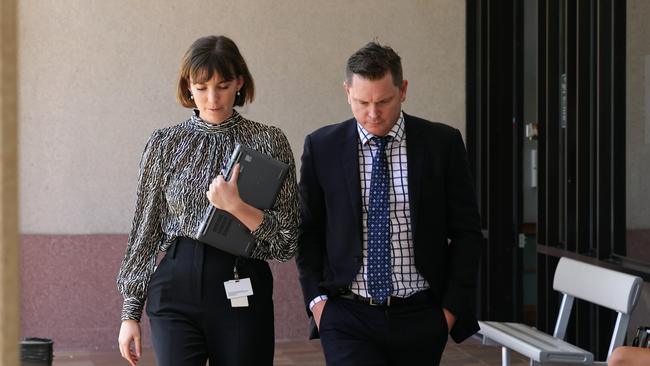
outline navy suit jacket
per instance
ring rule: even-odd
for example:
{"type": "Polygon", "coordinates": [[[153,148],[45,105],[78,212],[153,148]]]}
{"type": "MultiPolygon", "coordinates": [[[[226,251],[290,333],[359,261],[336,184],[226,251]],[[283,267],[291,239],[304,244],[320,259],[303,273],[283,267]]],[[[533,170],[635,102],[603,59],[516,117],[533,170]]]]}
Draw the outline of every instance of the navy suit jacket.
{"type": "MultiPolygon", "coordinates": [[[[440,305],[453,313],[457,320],[450,333],[455,342],[460,342],[479,330],[475,315],[477,274],[482,242],[476,198],[461,135],[457,129],[404,114],[408,171],[408,186],[416,268],[430,284],[432,293],[440,305]]],[[[300,187],[301,217],[297,262],[305,304],[322,294],[333,296],[347,291],[362,263],[362,210],[358,155],[358,136],[356,119],[351,119],[341,123],[321,128],[306,137],[302,159],[300,187]]],[[[312,338],[317,335],[312,327],[312,338]]]]}

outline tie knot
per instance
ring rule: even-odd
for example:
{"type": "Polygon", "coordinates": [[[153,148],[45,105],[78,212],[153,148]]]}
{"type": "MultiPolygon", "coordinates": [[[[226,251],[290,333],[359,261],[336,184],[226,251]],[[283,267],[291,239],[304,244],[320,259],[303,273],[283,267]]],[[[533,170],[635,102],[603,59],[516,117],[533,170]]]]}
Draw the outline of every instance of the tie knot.
{"type": "Polygon", "coordinates": [[[375,142],[380,150],[384,150],[387,144],[391,139],[393,137],[389,136],[384,136],[382,137],[376,136],[372,138],[375,142]]]}

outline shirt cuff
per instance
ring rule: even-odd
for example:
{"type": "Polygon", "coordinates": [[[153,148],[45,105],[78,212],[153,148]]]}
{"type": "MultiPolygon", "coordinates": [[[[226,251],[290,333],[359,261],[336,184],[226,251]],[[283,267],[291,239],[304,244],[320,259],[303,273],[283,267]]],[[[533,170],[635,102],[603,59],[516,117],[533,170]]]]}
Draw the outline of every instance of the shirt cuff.
{"type": "Polygon", "coordinates": [[[258,240],[263,241],[267,241],[279,230],[279,226],[277,222],[269,210],[263,210],[263,217],[262,221],[258,227],[251,232],[252,236],[258,240]]]}
{"type": "Polygon", "coordinates": [[[143,301],[135,297],[128,297],[124,299],[121,317],[121,320],[135,320],[139,322],[141,318],[143,306],[143,301]]]}
{"type": "Polygon", "coordinates": [[[309,310],[312,311],[313,307],[319,302],[328,300],[328,296],[326,295],[320,295],[310,301],[309,306],[309,310]]]}

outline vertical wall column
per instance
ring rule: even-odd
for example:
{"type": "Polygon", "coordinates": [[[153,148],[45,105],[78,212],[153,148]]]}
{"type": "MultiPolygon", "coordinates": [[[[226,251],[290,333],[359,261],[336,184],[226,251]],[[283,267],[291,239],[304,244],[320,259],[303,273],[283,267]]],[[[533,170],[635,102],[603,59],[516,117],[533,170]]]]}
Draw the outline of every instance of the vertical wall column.
{"type": "Polygon", "coordinates": [[[20,296],[19,259],[18,214],[17,127],[17,0],[1,0],[0,5],[0,366],[19,365],[19,356],[20,316],[19,312],[20,296]]]}

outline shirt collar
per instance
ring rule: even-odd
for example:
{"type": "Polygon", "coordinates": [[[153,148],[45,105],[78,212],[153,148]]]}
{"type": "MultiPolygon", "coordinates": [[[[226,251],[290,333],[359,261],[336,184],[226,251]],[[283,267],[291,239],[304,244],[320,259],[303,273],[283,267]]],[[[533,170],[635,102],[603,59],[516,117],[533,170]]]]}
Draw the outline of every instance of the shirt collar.
{"type": "MultiPolygon", "coordinates": [[[[387,134],[387,136],[391,136],[393,141],[399,143],[403,139],[404,133],[404,118],[403,113],[401,110],[397,121],[390,130],[387,134]]],[[[362,145],[365,145],[375,136],[366,130],[357,122],[357,128],[359,137],[362,145]]]]}
{"type": "Polygon", "coordinates": [[[190,122],[198,131],[210,133],[217,133],[224,132],[238,125],[243,118],[237,111],[233,109],[233,114],[221,123],[217,124],[212,124],[204,121],[200,116],[198,109],[195,109],[191,115],[190,122]]]}

